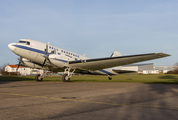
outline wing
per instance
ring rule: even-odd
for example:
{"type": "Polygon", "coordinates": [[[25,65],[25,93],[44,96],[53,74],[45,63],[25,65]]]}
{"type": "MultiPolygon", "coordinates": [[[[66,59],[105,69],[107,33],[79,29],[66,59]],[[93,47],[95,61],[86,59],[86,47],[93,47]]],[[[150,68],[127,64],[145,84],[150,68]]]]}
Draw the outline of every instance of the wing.
{"type": "Polygon", "coordinates": [[[90,59],[74,61],[69,61],[69,65],[72,67],[78,69],[76,68],[83,70],[98,70],[107,68],[111,68],[112,67],[125,65],[135,63],[149,60],[156,59],[164,57],[170,56],[169,54],[161,53],[152,53],[148,54],[143,54],[127,56],[112,57],[104,58],[94,59],[90,59]]]}

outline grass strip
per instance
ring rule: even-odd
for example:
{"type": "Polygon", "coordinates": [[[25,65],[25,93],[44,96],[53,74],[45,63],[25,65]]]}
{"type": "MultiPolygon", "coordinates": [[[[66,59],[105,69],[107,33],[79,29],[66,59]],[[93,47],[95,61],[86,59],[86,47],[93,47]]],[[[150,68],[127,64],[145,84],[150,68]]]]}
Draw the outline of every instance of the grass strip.
{"type": "MultiPolygon", "coordinates": [[[[108,78],[107,76],[97,75],[76,75],[72,76],[70,81],[73,82],[124,82],[141,83],[157,83],[174,84],[178,84],[178,75],[170,74],[159,74],[157,75],[120,75],[112,76],[112,80],[108,80],[108,78]]],[[[35,76],[9,76],[7,77],[0,77],[0,81],[35,81],[35,76]]],[[[43,81],[51,81],[62,82],[62,77],[60,76],[47,76],[45,77],[44,77],[43,81]]]]}

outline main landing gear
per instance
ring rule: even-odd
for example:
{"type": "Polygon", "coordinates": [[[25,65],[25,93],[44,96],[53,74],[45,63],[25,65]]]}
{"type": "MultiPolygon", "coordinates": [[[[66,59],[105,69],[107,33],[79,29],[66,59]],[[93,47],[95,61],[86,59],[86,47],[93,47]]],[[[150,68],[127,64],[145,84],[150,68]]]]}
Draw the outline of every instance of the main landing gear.
{"type": "MultiPolygon", "coordinates": [[[[70,81],[70,77],[72,77],[72,73],[73,74],[75,70],[74,68],[72,72],[70,72],[71,68],[66,68],[63,75],[62,76],[62,81],[65,82],[69,82],[70,81]]],[[[43,78],[46,73],[46,72],[41,73],[43,74],[37,74],[35,77],[36,81],[39,82],[43,81],[43,78]]]]}
{"type": "Polygon", "coordinates": [[[37,74],[35,77],[36,81],[39,82],[43,80],[43,76],[42,78],[41,74],[37,74]]]}
{"type": "Polygon", "coordinates": [[[35,77],[36,81],[39,82],[43,81],[43,78],[47,72],[42,71],[44,72],[41,74],[37,74],[35,77]]]}
{"type": "Polygon", "coordinates": [[[70,81],[70,77],[72,77],[73,72],[74,74],[75,68],[71,73],[70,71],[71,69],[70,68],[66,68],[63,75],[62,76],[62,81],[65,82],[69,82],[70,81]]]}
{"type": "MultiPolygon", "coordinates": [[[[74,68],[72,72],[70,72],[71,68],[66,68],[63,75],[62,76],[62,81],[65,82],[69,82],[70,80],[70,76],[71,78],[75,70],[74,68]]],[[[38,82],[43,81],[43,78],[46,73],[44,72],[41,74],[37,74],[35,77],[36,81],[38,82]]],[[[108,79],[111,80],[112,80],[112,78],[109,74],[108,76],[108,79]]]]}
{"type": "Polygon", "coordinates": [[[112,80],[112,77],[108,75],[108,79],[111,80],[112,80]]]}

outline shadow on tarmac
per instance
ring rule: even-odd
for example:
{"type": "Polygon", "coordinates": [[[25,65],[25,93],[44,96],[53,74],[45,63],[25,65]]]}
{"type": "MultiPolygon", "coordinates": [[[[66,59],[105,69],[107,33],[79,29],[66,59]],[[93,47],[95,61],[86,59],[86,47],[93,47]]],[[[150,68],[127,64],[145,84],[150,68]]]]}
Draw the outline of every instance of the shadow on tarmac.
{"type": "MultiPolygon", "coordinates": [[[[169,84],[178,84],[178,76],[168,75],[166,75],[164,76],[157,77],[160,79],[167,80],[165,82],[161,82],[162,83],[169,84]]],[[[153,82],[156,83],[160,83],[160,82],[153,82]]]]}
{"type": "Polygon", "coordinates": [[[25,77],[21,76],[1,76],[0,79],[0,84],[6,84],[11,82],[24,81],[24,80],[27,81],[34,81],[36,80],[32,77],[27,78],[25,75],[25,77]]]}

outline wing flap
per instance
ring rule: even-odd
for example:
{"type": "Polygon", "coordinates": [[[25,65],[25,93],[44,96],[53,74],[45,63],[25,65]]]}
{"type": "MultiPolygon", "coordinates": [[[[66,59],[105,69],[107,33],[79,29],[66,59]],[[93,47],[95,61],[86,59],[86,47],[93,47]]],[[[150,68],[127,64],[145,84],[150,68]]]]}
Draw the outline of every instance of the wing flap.
{"type": "Polygon", "coordinates": [[[130,73],[134,73],[138,71],[128,70],[117,70],[113,69],[114,72],[121,74],[130,73]]]}
{"type": "Polygon", "coordinates": [[[75,61],[71,61],[70,60],[69,65],[75,68],[81,69],[84,70],[96,70],[108,68],[112,67],[125,65],[139,62],[143,62],[144,61],[156,59],[164,57],[170,56],[170,55],[163,53],[152,53],[148,54],[143,54],[127,56],[112,57],[104,58],[94,59],[90,59],[75,61]]]}

